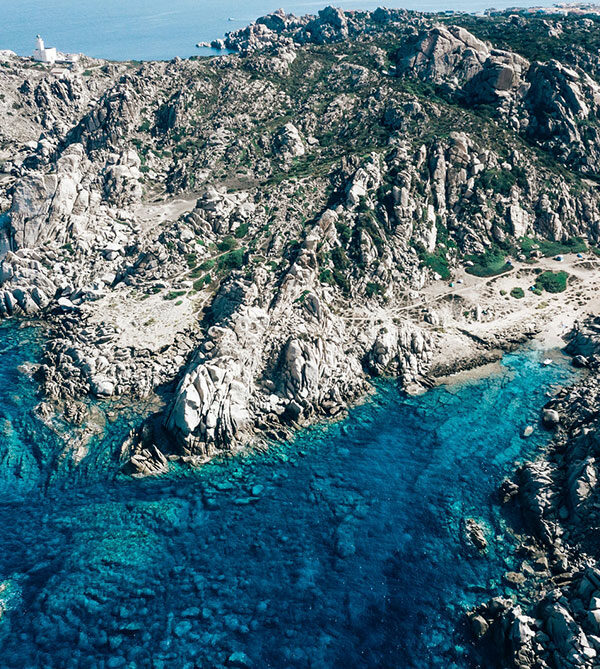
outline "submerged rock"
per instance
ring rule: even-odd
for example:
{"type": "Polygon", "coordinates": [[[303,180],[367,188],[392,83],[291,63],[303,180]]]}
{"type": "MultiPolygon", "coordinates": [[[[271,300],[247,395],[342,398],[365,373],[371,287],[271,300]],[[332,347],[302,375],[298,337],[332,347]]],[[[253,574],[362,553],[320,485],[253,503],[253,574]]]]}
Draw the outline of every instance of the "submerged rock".
{"type": "Polygon", "coordinates": [[[526,426],[523,431],[522,436],[525,438],[530,437],[534,432],[534,427],[532,426],[526,426]]]}
{"type": "Polygon", "coordinates": [[[477,639],[481,639],[487,632],[489,628],[488,622],[479,614],[474,613],[469,616],[470,625],[472,633],[477,639]]]}
{"type": "Polygon", "coordinates": [[[487,539],[486,541],[484,530],[480,523],[471,517],[464,520],[464,536],[467,542],[474,546],[478,551],[483,552],[487,549],[487,539]]]}
{"type": "Polygon", "coordinates": [[[227,666],[236,667],[247,669],[253,666],[253,665],[250,659],[244,652],[240,651],[235,651],[228,657],[227,662],[227,666]]]}

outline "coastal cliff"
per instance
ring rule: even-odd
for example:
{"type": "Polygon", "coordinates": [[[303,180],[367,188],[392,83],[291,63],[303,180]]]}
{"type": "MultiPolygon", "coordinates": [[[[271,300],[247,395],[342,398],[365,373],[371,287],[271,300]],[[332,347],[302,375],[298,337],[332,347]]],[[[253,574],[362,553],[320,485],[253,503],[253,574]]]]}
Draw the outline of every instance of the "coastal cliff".
{"type": "Polygon", "coordinates": [[[595,548],[586,529],[594,524],[597,347],[594,326],[600,234],[600,75],[596,62],[599,43],[596,17],[504,14],[482,17],[431,15],[392,10],[347,13],[330,7],[303,19],[278,11],[212,45],[237,53],[167,62],[113,63],[82,58],[71,70],[50,71],[28,60],[3,52],[0,67],[0,317],[39,318],[49,324],[43,364],[35,371],[45,397],[39,410],[45,420],[85,423],[87,397],[131,401],[159,394],[165,401],[160,413],[132,432],[121,453],[125,473],[142,476],[166,471],[172,462],[199,464],[218,454],[288,438],[297,427],[341,416],[349,404],[367,396],[376,376],[396,376],[411,393],[432,386],[433,377],[498,357],[498,353],[547,330],[566,334],[579,320],[588,330],[574,329],[571,346],[590,373],[583,383],[547,406],[546,420],[559,431],[546,459],[521,467],[507,489],[523,508],[541,560],[549,549],[555,587],[549,594],[535,582],[540,618],[504,600],[489,604],[474,616],[482,639],[500,638],[512,667],[593,666],[600,641],[595,548]]]}

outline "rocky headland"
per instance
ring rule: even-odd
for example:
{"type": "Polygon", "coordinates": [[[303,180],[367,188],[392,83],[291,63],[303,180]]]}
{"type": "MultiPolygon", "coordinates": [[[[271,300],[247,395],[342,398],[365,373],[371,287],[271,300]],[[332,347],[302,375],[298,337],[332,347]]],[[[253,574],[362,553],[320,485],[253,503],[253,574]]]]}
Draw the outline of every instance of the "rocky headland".
{"type": "MultiPolygon", "coordinates": [[[[600,37],[596,16],[498,13],[485,17],[432,15],[393,10],[346,12],[329,7],[316,16],[300,18],[278,11],[212,45],[237,53],[169,62],[113,63],[83,58],[69,69],[53,70],[3,51],[0,59],[0,317],[39,319],[47,328],[44,361],[34,372],[42,387],[41,419],[84,425],[91,409],[87,398],[131,402],[159,396],[160,410],[133,432],[120,451],[124,472],[138,476],[164,472],[174,460],[197,465],[218,454],[287,438],[299,426],[342,415],[348,405],[369,393],[373,376],[396,376],[411,393],[432,386],[435,377],[496,359],[502,352],[536,336],[561,342],[588,373],[577,386],[551,399],[540,420],[557,435],[542,459],[523,465],[498,493],[522,510],[531,536],[523,536],[523,570],[511,574],[516,600],[493,600],[471,615],[475,636],[504,649],[501,666],[536,667],[596,666],[600,643],[600,555],[594,535],[598,524],[596,426],[599,410],[600,325],[596,324],[600,230],[600,75],[597,58],[600,37]]],[[[77,460],[85,443],[65,445],[65,456],[77,460]]],[[[478,539],[477,526],[466,525],[467,534],[478,539]]]]}

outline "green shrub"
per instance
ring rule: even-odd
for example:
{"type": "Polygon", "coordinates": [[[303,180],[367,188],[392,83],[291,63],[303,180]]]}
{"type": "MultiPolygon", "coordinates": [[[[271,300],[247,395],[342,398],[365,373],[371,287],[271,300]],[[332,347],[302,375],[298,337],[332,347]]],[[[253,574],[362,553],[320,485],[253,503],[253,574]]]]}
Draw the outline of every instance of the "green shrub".
{"type": "Polygon", "coordinates": [[[383,286],[377,282],[369,282],[366,286],[366,295],[370,298],[376,295],[383,296],[384,292],[383,286]]]}
{"type": "Polygon", "coordinates": [[[338,246],[333,248],[331,252],[331,258],[335,268],[339,270],[345,270],[349,265],[349,261],[345,251],[342,247],[338,246]]]}
{"type": "Polygon", "coordinates": [[[333,275],[330,269],[325,269],[320,272],[319,277],[320,282],[323,283],[327,284],[332,285],[335,283],[333,276],[333,275]]]}
{"type": "Polygon", "coordinates": [[[423,265],[429,268],[434,272],[440,275],[442,279],[447,280],[449,279],[451,275],[445,249],[438,247],[433,253],[429,253],[420,243],[415,243],[414,247],[423,265]]]}
{"type": "Polygon", "coordinates": [[[235,231],[234,234],[237,239],[241,239],[241,238],[245,237],[248,232],[249,228],[249,224],[247,223],[243,223],[245,224],[241,224],[235,231]]]}
{"type": "Polygon", "coordinates": [[[193,278],[197,278],[201,276],[205,272],[211,269],[216,265],[216,261],[212,259],[209,259],[193,269],[193,271],[189,274],[193,278]]]}
{"type": "Polygon", "coordinates": [[[350,286],[348,279],[344,273],[338,269],[334,267],[333,273],[333,277],[337,285],[345,292],[349,292],[350,286]]]}
{"type": "Polygon", "coordinates": [[[466,256],[466,259],[473,262],[473,266],[467,267],[465,272],[480,277],[489,277],[499,275],[507,272],[513,269],[512,265],[505,262],[505,252],[494,246],[487,250],[483,254],[466,256]]]}
{"type": "Polygon", "coordinates": [[[237,244],[236,240],[230,236],[226,236],[222,241],[217,244],[217,248],[222,252],[230,251],[236,248],[237,244]]]}
{"type": "Polygon", "coordinates": [[[520,287],[514,287],[510,292],[510,294],[513,298],[520,299],[524,298],[525,295],[524,290],[520,287]]]}
{"type": "Polygon", "coordinates": [[[163,299],[166,300],[176,300],[176,299],[185,295],[185,291],[171,291],[165,295],[163,299]]]}
{"type": "Polygon", "coordinates": [[[451,277],[447,259],[444,253],[438,251],[438,252],[432,254],[428,253],[423,260],[423,263],[433,271],[441,276],[442,279],[447,280],[451,277]]]}
{"type": "Polygon", "coordinates": [[[302,304],[304,303],[307,296],[311,292],[308,290],[304,290],[301,294],[294,302],[297,303],[302,304]]]}
{"type": "Polygon", "coordinates": [[[568,276],[567,272],[563,271],[554,272],[550,271],[546,271],[538,276],[535,283],[535,287],[539,290],[544,290],[550,293],[555,293],[564,292],[567,287],[567,282],[568,276]]]}
{"type": "Polygon", "coordinates": [[[559,242],[547,240],[543,240],[539,242],[540,250],[544,256],[549,257],[560,254],[567,253],[582,253],[587,251],[587,246],[581,237],[573,237],[563,242],[559,242]]]}
{"type": "Polygon", "coordinates": [[[485,189],[490,189],[495,192],[497,192],[506,197],[509,195],[512,187],[516,182],[516,176],[511,170],[489,169],[481,173],[479,181],[481,186],[485,189]]]}
{"type": "Polygon", "coordinates": [[[193,283],[193,289],[198,292],[199,292],[204,289],[204,287],[210,284],[211,282],[211,278],[210,274],[206,274],[203,278],[199,279],[193,283]]]}
{"type": "Polygon", "coordinates": [[[218,263],[219,269],[241,269],[244,264],[244,257],[245,249],[237,249],[225,254],[220,259],[219,257],[218,263]]]}
{"type": "Polygon", "coordinates": [[[545,257],[550,257],[561,254],[572,253],[583,253],[587,251],[587,247],[585,241],[580,237],[574,237],[570,238],[565,241],[556,241],[541,239],[537,240],[529,237],[524,237],[519,240],[520,249],[527,255],[533,250],[533,246],[537,245],[541,254],[545,257]]]}
{"type": "Polygon", "coordinates": [[[340,240],[344,246],[348,244],[352,236],[352,232],[351,228],[347,225],[338,221],[335,225],[340,240]]]}
{"type": "Polygon", "coordinates": [[[189,268],[192,269],[196,266],[197,262],[197,255],[194,253],[189,253],[185,255],[186,262],[189,268]]]}

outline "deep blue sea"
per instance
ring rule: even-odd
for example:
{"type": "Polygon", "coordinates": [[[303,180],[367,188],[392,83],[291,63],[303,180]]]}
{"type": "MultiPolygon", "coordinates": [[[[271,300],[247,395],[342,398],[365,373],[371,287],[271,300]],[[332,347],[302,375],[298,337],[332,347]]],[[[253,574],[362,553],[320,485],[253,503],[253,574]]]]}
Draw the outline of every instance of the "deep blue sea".
{"type": "Polygon", "coordinates": [[[185,57],[200,53],[194,46],[198,41],[209,41],[223,36],[226,32],[243,27],[257,18],[280,7],[295,14],[315,14],[328,3],[347,9],[374,9],[379,6],[398,7],[422,11],[444,11],[449,10],[475,12],[491,7],[504,8],[515,6],[545,6],[553,4],[548,0],[460,0],[450,3],[439,0],[413,0],[377,2],[358,0],[304,2],[275,0],[251,0],[243,3],[238,0],[144,0],[0,0],[0,49],[11,49],[22,55],[32,55],[36,33],[42,34],[48,46],[55,46],[63,52],[83,52],[90,56],[119,60],[131,60],[171,59],[176,56],[185,57]]]}
{"type": "Polygon", "coordinates": [[[37,387],[22,365],[38,358],[40,342],[36,331],[8,323],[0,327],[0,665],[4,668],[44,667],[158,669],[231,666],[265,668],[465,669],[479,665],[461,631],[464,608],[499,593],[512,593],[502,582],[503,573],[515,566],[514,545],[495,496],[496,487],[519,459],[534,454],[550,437],[539,425],[539,412],[548,391],[574,380],[574,371],[558,353],[551,367],[539,364],[548,352],[528,350],[509,355],[488,376],[437,388],[420,397],[406,397],[391,380],[380,382],[377,393],[340,423],[307,429],[291,443],[274,446],[268,454],[249,454],[214,462],[196,471],[177,469],[160,479],[136,481],[117,476],[117,452],[132,420],[126,414],[104,425],[104,432],[78,458],[33,416],[37,387]],[[490,545],[482,557],[461,540],[461,521],[469,516],[482,522],[490,545]],[[535,435],[525,441],[518,436],[526,424],[536,425],[535,435]]]}

